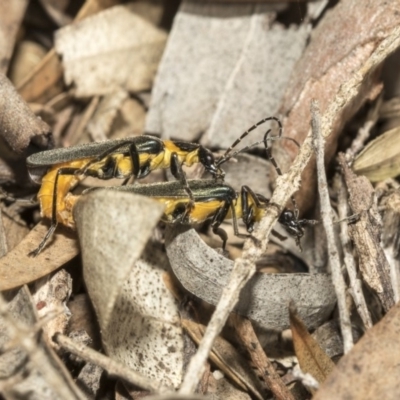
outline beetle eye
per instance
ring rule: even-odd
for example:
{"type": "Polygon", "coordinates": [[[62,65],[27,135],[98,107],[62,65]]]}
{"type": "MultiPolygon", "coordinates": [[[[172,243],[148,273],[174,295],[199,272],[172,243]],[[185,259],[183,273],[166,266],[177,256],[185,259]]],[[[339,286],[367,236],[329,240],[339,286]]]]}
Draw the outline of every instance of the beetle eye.
{"type": "Polygon", "coordinates": [[[199,157],[200,163],[204,166],[206,170],[215,175],[216,174],[218,173],[218,170],[215,165],[215,160],[213,154],[208,150],[201,146],[200,145],[199,152],[199,157]]]}

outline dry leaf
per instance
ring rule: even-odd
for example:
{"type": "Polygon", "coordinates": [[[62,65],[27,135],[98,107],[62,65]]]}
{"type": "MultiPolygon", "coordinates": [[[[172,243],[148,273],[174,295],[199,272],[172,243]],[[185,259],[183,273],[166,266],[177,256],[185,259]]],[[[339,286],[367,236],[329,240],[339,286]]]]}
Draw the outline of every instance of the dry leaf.
{"type": "Polygon", "coordinates": [[[184,344],[177,303],[173,296],[166,287],[164,281],[165,267],[168,263],[165,254],[154,246],[149,246],[144,251],[141,259],[136,262],[131,270],[129,275],[123,282],[107,327],[101,327],[103,344],[106,351],[110,357],[119,361],[136,371],[166,386],[178,388],[183,378],[184,352],[184,344]]]}
{"type": "Polygon", "coordinates": [[[23,152],[28,146],[33,138],[37,136],[41,136],[48,140],[50,135],[50,127],[43,121],[34,115],[28,106],[19,95],[16,91],[14,87],[5,75],[0,74],[0,135],[8,144],[14,152],[19,153],[23,152]]]}
{"type": "Polygon", "coordinates": [[[13,51],[17,34],[29,2],[25,0],[14,2],[1,2],[0,5],[0,74],[6,74],[8,67],[13,51]]]}
{"type": "Polygon", "coordinates": [[[399,341],[400,329],[400,303],[397,303],[380,322],[369,330],[365,334],[349,353],[342,358],[312,400],[335,400],[340,399],[363,400],[372,400],[377,399],[394,400],[398,399],[400,391],[399,369],[400,361],[399,341]]]}
{"type": "MultiPolygon", "coordinates": [[[[309,328],[315,328],[327,319],[335,306],[336,298],[330,277],[326,274],[256,274],[244,288],[241,293],[239,301],[235,308],[236,312],[257,322],[262,328],[282,330],[289,327],[287,308],[290,300],[296,301],[301,317],[309,328]]],[[[194,230],[181,226],[167,234],[166,241],[167,253],[174,273],[185,288],[190,292],[211,304],[216,305],[223,289],[227,284],[234,263],[222,256],[205,244],[194,230]]]]}
{"type": "MultiPolygon", "coordinates": [[[[21,83],[18,87],[18,91],[25,101],[32,102],[44,103],[62,91],[62,84],[61,80],[63,71],[61,62],[53,47],[36,67],[21,83]]],[[[77,21],[87,17],[115,4],[119,0],[86,0],[75,19],[77,21]]]]}
{"type": "Polygon", "coordinates": [[[388,178],[393,178],[400,175],[400,127],[397,127],[384,133],[369,143],[355,159],[352,168],[356,174],[365,176],[372,182],[382,181],[388,178]]]}
{"type": "Polygon", "coordinates": [[[164,255],[151,246],[144,252],[142,259],[138,260],[156,224],[161,216],[163,208],[159,203],[144,197],[116,191],[99,190],[82,197],[75,206],[74,213],[81,244],[86,286],[98,318],[102,336],[103,345],[108,355],[142,374],[168,386],[177,388],[182,381],[183,357],[183,341],[176,301],[166,288],[163,277],[166,260],[164,255]]]}
{"type": "Polygon", "coordinates": [[[65,71],[65,80],[68,85],[74,84],[76,88],[75,96],[84,97],[109,93],[121,88],[130,91],[137,91],[150,89],[166,40],[166,33],[152,25],[147,21],[134,13],[129,5],[126,6],[117,6],[84,20],[61,29],[57,32],[55,40],[55,48],[62,57],[65,71]]]}
{"type": "Polygon", "coordinates": [[[108,325],[115,302],[122,285],[132,267],[133,263],[138,259],[162,213],[163,206],[153,200],[140,196],[116,191],[98,190],[81,197],[75,205],[73,212],[81,245],[84,268],[84,277],[89,295],[94,306],[101,327],[105,329],[108,325]]]}
{"type": "Polygon", "coordinates": [[[104,96],[96,108],[96,110],[86,127],[93,141],[97,142],[107,140],[114,121],[122,105],[127,99],[129,95],[125,90],[119,90],[104,96]]]}
{"type": "Polygon", "coordinates": [[[12,250],[0,259],[0,291],[8,290],[36,280],[52,272],[69,261],[78,254],[78,249],[76,240],[70,230],[62,227],[58,227],[51,241],[45,249],[36,257],[29,256],[29,253],[36,248],[43,239],[48,230],[49,226],[42,221],[12,250]]]}
{"type": "MultiPolygon", "coordinates": [[[[316,379],[318,383],[323,383],[333,369],[335,365],[325,352],[321,348],[318,343],[311,335],[308,331],[304,323],[298,315],[293,303],[289,308],[290,325],[293,337],[293,342],[297,358],[298,358],[301,369],[304,373],[309,373],[316,379]]],[[[310,389],[311,393],[315,390],[310,389]]]]}
{"type": "Polygon", "coordinates": [[[10,69],[10,79],[15,86],[18,86],[29,73],[38,65],[41,60],[45,56],[46,52],[45,48],[41,45],[35,42],[27,40],[22,41],[16,46],[15,51],[10,69]]]}
{"type": "Polygon", "coordinates": [[[147,118],[146,131],[160,133],[167,138],[171,137],[191,141],[198,139],[200,133],[207,132],[201,144],[217,147],[227,147],[245,130],[259,120],[276,112],[294,63],[300,57],[308,35],[306,27],[283,29],[282,25],[274,22],[276,11],[280,6],[245,4],[237,4],[228,6],[221,4],[207,4],[184,1],[176,15],[166,51],[161,62],[152,94],[151,106],[147,118]],[[202,34],[193,35],[194,31],[202,34]]]}

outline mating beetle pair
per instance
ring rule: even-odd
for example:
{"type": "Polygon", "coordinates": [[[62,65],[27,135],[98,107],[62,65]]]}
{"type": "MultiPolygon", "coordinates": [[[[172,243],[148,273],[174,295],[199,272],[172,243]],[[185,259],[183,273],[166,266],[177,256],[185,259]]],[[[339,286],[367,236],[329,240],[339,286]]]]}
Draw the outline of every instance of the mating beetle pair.
{"type": "MultiPolygon", "coordinates": [[[[241,135],[217,162],[212,153],[201,145],[180,141],[163,141],[153,136],[141,136],[46,151],[35,154],[26,159],[31,178],[42,185],[37,196],[40,203],[42,217],[51,219],[50,229],[36,250],[31,253],[35,256],[42,250],[54,232],[58,223],[74,228],[72,208],[77,196],[70,195],[71,190],[87,175],[101,179],[121,178],[127,180],[131,177],[138,179],[143,178],[156,169],[170,169],[177,181],[147,185],[131,185],[112,187],[113,190],[120,190],[138,193],[158,199],[167,205],[163,220],[167,222],[199,223],[211,218],[213,231],[221,236],[225,246],[226,234],[222,234],[219,226],[225,218],[233,218],[235,234],[239,236],[237,218],[242,217],[248,231],[252,231],[254,223],[260,220],[269,201],[244,185],[239,196],[230,186],[222,183],[224,173],[220,167],[225,162],[240,152],[254,145],[248,146],[236,152],[231,152],[244,137],[263,123],[273,120],[279,124],[279,139],[282,135],[282,125],[276,117],[268,117],[258,122],[241,135]],[[214,180],[187,181],[181,165],[191,166],[196,163],[201,163],[207,171],[213,175],[214,180]]],[[[283,210],[280,221],[297,242],[303,234],[304,220],[298,220],[296,215],[290,210],[283,210]]],[[[269,131],[267,131],[263,141],[269,157],[279,173],[281,173],[270,153],[267,143],[269,131]]]]}

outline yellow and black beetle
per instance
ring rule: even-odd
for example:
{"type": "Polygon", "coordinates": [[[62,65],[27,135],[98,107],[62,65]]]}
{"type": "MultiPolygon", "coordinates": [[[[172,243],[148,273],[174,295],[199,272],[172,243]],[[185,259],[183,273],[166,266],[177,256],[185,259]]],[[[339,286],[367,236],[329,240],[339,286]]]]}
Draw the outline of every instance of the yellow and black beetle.
{"type": "MultiPolygon", "coordinates": [[[[281,137],[282,127],[280,120],[274,117],[268,117],[255,124],[240,136],[217,162],[211,152],[200,144],[179,141],[161,140],[155,137],[146,135],[122,139],[80,145],[67,148],[48,150],[31,155],[27,160],[28,170],[32,181],[42,184],[37,196],[39,201],[42,217],[51,219],[51,225],[45,237],[36,250],[31,253],[36,256],[43,248],[53,233],[58,223],[71,227],[73,223],[71,214],[68,210],[67,195],[84,177],[90,176],[105,180],[113,178],[127,179],[131,177],[138,179],[145,178],[152,170],[169,168],[174,176],[179,182],[189,200],[188,205],[188,210],[193,206],[194,198],[187,183],[185,174],[182,169],[182,165],[190,166],[196,163],[201,163],[207,171],[211,173],[216,180],[224,177],[224,173],[219,166],[239,152],[231,153],[234,147],[246,136],[260,125],[268,121],[275,120],[279,126],[279,137],[281,137]]],[[[242,151],[251,146],[246,146],[242,151]]]]}
{"type": "MultiPolygon", "coordinates": [[[[104,188],[98,187],[87,189],[84,193],[99,189],[129,192],[153,198],[165,205],[165,210],[161,220],[168,223],[198,224],[210,219],[213,232],[221,237],[224,248],[227,240],[227,234],[219,227],[225,219],[232,219],[233,226],[235,235],[241,237],[249,237],[250,235],[239,234],[237,219],[242,219],[248,233],[252,232],[256,223],[265,215],[269,200],[263,196],[256,193],[247,186],[243,186],[238,193],[229,185],[210,180],[189,180],[188,183],[194,198],[193,207],[188,211],[187,205],[189,200],[185,191],[177,181],[150,184],[118,186],[104,188]]],[[[294,239],[300,248],[300,239],[304,234],[304,226],[315,223],[315,221],[297,218],[297,213],[285,208],[282,212],[278,220],[294,239]]],[[[78,196],[72,196],[69,207],[71,213],[78,196]]]]}

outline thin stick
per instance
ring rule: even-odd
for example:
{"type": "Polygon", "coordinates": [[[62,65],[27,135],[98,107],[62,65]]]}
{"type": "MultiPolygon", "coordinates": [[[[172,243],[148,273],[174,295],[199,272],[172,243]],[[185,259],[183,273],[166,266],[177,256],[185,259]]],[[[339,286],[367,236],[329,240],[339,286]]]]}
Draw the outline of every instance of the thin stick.
{"type": "Polygon", "coordinates": [[[236,329],[236,333],[247,350],[254,364],[257,368],[261,376],[265,382],[269,390],[271,390],[277,400],[294,400],[294,397],[282,380],[264,351],[254,331],[252,324],[248,319],[235,315],[234,318],[234,322],[236,329]]]}
{"type": "Polygon", "coordinates": [[[87,361],[99,366],[105,370],[110,374],[123,379],[127,382],[154,393],[163,393],[172,392],[173,390],[162,385],[156,380],[148,378],[128,368],[122,364],[92,349],[81,343],[77,343],[62,334],[57,333],[52,340],[66,350],[87,361]]]}
{"type": "Polygon", "coordinates": [[[368,329],[372,327],[372,321],[362,290],[361,280],[357,276],[357,269],[351,249],[351,244],[349,238],[347,221],[346,220],[349,212],[349,208],[347,200],[347,193],[344,185],[343,178],[338,175],[335,178],[335,185],[338,189],[339,194],[338,197],[338,212],[340,221],[340,238],[342,245],[344,256],[344,261],[350,280],[350,292],[352,296],[358,312],[366,328],[368,329]]]}
{"type": "Polygon", "coordinates": [[[324,160],[324,150],[325,142],[320,129],[320,116],[318,102],[312,99],[311,106],[311,112],[312,118],[311,122],[316,153],[316,158],[318,182],[318,189],[320,197],[321,209],[321,215],[327,238],[327,243],[329,258],[332,274],[332,279],[338,301],[339,317],[344,346],[344,353],[347,353],[353,346],[350,317],[346,304],[346,288],[343,276],[341,270],[341,265],[338,252],[335,241],[335,236],[333,227],[332,212],[329,198],[328,187],[326,176],[324,160]]]}

